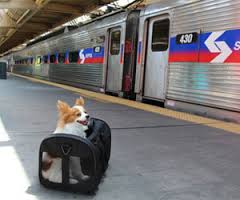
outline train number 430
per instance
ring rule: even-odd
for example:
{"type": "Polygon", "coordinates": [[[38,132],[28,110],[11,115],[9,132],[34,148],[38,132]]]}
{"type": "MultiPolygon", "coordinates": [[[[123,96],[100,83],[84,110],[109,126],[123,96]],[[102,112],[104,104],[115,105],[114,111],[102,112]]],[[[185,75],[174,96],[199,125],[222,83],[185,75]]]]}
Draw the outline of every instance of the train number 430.
{"type": "Polygon", "coordinates": [[[194,32],[192,33],[188,33],[180,34],[176,36],[176,43],[179,44],[189,44],[196,43],[198,40],[198,33],[194,32]]]}

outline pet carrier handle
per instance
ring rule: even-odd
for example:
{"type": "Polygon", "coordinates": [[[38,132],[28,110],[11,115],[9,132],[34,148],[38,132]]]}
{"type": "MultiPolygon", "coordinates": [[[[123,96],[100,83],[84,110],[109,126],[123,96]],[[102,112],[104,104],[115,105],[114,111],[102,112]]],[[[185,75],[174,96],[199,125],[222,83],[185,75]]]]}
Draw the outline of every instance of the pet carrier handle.
{"type": "Polygon", "coordinates": [[[72,146],[68,144],[64,144],[60,146],[62,147],[61,148],[64,155],[66,156],[71,152],[72,148],[72,146]]]}

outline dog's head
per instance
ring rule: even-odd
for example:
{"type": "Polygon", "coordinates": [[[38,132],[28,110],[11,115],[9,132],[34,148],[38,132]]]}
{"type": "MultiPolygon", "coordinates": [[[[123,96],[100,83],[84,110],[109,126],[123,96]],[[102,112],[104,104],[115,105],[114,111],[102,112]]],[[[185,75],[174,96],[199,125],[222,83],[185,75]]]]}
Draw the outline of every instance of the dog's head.
{"type": "Polygon", "coordinates": [[[74,123],[75,125],[77,124],[82,126],[84,130],[86,130],[88,129],[89,121],[89,116],[87,112],[84,107],[84,100],[81,96],[78,100],[77,98],[75,104],[73,107],[71,107],[66,103],[62,101],[59,100],[57,104],[57,107],[59,112],[59,116],[60,126],[63,127],[68,124],[70,124],[74,123]]]}

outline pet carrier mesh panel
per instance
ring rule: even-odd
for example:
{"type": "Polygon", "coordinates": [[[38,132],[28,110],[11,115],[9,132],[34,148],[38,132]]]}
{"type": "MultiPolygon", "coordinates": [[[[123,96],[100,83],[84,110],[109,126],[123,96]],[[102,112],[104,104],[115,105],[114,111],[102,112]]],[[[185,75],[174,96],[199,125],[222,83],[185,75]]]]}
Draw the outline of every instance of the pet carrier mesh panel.
{"type": "Polygon", "coordinates": [[[111,145],[111,132],[109,126],[104,121],[97,119],[91,119],[89,129],[87,135],[87,139],[78,136],[61,133],[62,134],[53,134],[43,140],[40,146],[39,155],[39,177],[40,183],[46,187],[55,189],[66,190],[77,192],[89,193],[94,192],[97,188],[103,175],[107,168],[110,157],[111,145]]]}

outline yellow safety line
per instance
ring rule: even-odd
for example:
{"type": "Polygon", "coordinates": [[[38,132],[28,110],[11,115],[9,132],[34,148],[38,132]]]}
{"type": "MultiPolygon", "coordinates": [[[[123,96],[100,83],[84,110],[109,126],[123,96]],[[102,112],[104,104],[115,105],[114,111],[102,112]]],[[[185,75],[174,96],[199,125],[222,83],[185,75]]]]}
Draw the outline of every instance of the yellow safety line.
{"type": "Polygon", "coordinates": [[[43,83],[49,85],[62,88],[71,91],[79,93],[83,96],[90,98],[93,98],[102,101],[114,103],[119,104],[146,111],[163,115],[169,117],[177,119],[204,125],[210,127],[224,130],[230,132],[240,134],[240,125],[238,124],[220,121],[220,120],[209,119],[209,118],[198,116],[187,113],[172,110],[152,105],[146,104],[140,102],[124,99],[117,97],[111,96],[104,94],[73,87],[62,84],[51,82],[30,77],[17,74],[13,73],[10,73],[18,77],[24,78],[29,80],[35,82],[43,83]]]}

